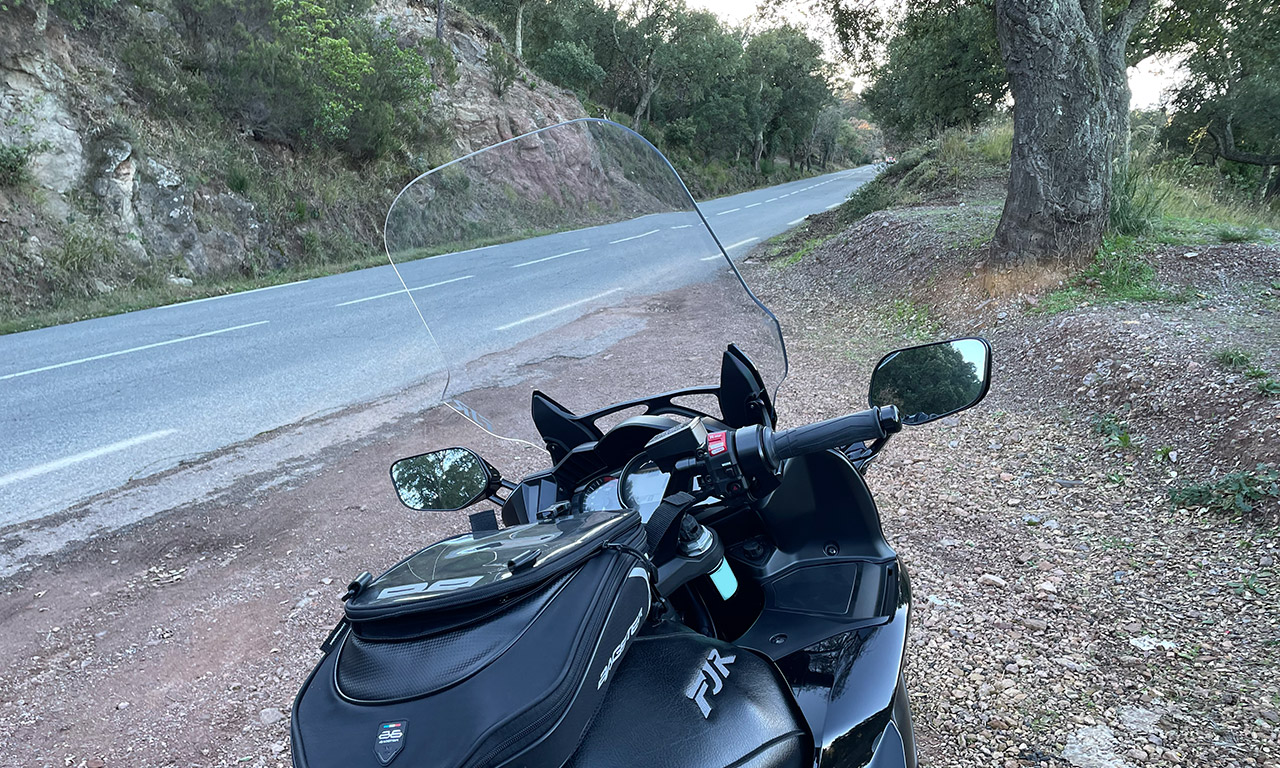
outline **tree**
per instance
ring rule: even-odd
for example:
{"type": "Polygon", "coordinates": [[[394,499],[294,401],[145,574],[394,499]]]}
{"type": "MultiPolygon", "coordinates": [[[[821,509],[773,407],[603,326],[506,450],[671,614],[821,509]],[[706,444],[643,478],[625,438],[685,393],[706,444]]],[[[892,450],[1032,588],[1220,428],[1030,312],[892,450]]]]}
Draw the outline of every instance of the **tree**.
{"type": "Polygon", "coordinates": [[[639,94],[632,121],[632,129],[638,131],[655,93],[668,73],[670,61],[668,42],[678,28],[678,18],[684,9],[682,0],[637,0],[618,13],[613,28],[615,45],[634,76],[639,94]]]}
{"type": "Polygon", "coordinates": [[[1273,174],[1271,168],[1280,164],[1280,39],[1275,32],[1280,25],[1280,10],[1271,4],[1231,0],[1195,0],[1201,23],[1195,27],[1191,50],[1184,63],[1189,76],[1174,94],[1175,117],[1170,126],[1171,133],[1194,138],[1206,137],[1215,154],[1225,160],[1259,168],[1257,173],[1265,199],[1280,195],[1280,174],[1273,174]]]}
{"type": "Polygon", "coordinates": [[[994,15],[989,7],[965,5],[940,9],[925,5],[909,12],[887,45],[887,61],[873,72],[874,82],[862,94],[877,123],[899,140],[935,135],[953,127],[976,125],[991,117],[1001,107],[1008,92],[1008,83],[995,34],[994,15]]]}
{"type": "MultiPolygon", "coordinates": [[[[1014,134],[1008,194],[993,244],[993,259],[1007,264],[1032,263],[1053,258],[1082,256],[1096,251],[1108,220],[1113,163],[1127,148],[1129,93],[1126,68],[1167,40],[1167,36],[1146,29],[1142,35],[1134,36],[1151,11],[1153,0],[994,0],[997,39],[1014,101],[1014,134]]],[[[826,9],[847,52],[866,51],[884,42],[879,13],[858,0],[807,0],[826,9]]],[[[962,0],[961,5],[984,5],[986,0],[962,0]]],[[[957,3],[933,0],[936,8],[957,3]]]]}
{"type": "Polygon", "coordinates": [[[1014,130],[1008,194],[993,244],[994,257],[1006,263],[1034,262],[1059,256],[1074,257],[1094,253],[1101,241],[1109,216],[1113,160],[1127,149],[1130,93],[1127,80],[1128,52],[1131,35],[1150,10],[1152,0],[1132,0],[1111,14],[1105,14],[1102,0],[1074,0],[1046,3],[1039,0],[995,0],[997,33],[1014,100],[1014,130]]]}

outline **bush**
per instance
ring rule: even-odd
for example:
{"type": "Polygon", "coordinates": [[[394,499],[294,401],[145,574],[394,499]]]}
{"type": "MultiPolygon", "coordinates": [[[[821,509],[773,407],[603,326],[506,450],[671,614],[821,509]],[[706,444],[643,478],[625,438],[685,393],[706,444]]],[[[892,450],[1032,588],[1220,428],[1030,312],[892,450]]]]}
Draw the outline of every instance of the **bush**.
{"type": "Polygon", "coordinates": [[[495,44],[490,46],[486,54],[486,58],[492,79],[492,87],[494,94],[501,98],[513,83],[519,73],[518,66],[512,56],[499,46],[495,44]]]}
{"type": "Polygon", "coordinates": [[[902,193],[896,185],[884,180],[883,175],[862,186],[846,201],[837,210],[839,220],[843,223],[852,223],[873,212],[891,207],[902,199],[902,193]]]}
{"type": "Polygon", "coordinates": [[[0,144],[0,187],[13,187],[26,182],[29,178],[28,164],[31,157],[37,150],[36,146],[29,144],[18,145],[8,144],[0,144]]]}
{"type": "Polygon", "coordinates": [[[1260,464],[1254,470],[1230,473],[1215,481],[1187,484],[1170,492],[1171,502],[1183,506],[1199,506],[1231,513],[1247,513],[1253,511],[1257,502],[1270,498],[1280,498],[1280,474],[1273,468],[1260,464]]]}
{"type": "Polygon", "coordinates": [[[586,92],[603,83],[606,74],[604,69],[596,63],[593,53],[587,46],[580,43],[562,40],[556,42],[539,56],[537,63],[538,71],[550,81],[577,91],[586,92]]]}

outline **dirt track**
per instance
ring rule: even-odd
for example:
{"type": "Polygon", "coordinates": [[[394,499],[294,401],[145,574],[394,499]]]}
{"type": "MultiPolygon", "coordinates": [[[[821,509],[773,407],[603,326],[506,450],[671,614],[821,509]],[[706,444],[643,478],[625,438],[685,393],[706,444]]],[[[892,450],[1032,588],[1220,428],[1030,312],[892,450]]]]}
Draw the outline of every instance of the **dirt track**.
{"type": "MultiPolygon", "coordinates": [[[[1275,588],[1276,532],[1256,525],[1171,508],[1160,471],[1101,445],[1080,420],[1014,384],[1021,372],[997,365],[997,391],[981,410],[900,437],[868,477],[880,500],[886,531],[912,571],[917,607],[909,668],[924,765],[1065,765],[1063,754],[1090,748],[1112,761],[1093,765],[1280,766],[1277,600],[1233,583],[1275,588]]],[[[534,451],[488,437],[440,411],[395,420],[361,436],[329,445],[285,478],[248,478],[213,500],[157,516],[0,584],[0,764],[22,766],[287,766],[287,716],[292,697],[318,655],[317,646],[336,619],[346,580],[365,569],[377,572],[416,547],[463,529],[463,517],[412,513],[395,502],[385,471],[393,459],[443,444],[470,444],[513,477],[536,466],[534,451]]],[[[790,425],[859,407],[871,358],[900,341],[905,331],[880,315],[757,267],[792,339],[792,379],[784,397],[783,422],[790,425]]],[[[644,372],[618,364],[615,376],[595,387],[568,381],[570,406],[636,392],[644,372]]],[[[550,359],[528,375],[554,395],[559,360],[550,359]]],[[[501,392],[486,389],[467,400],[501,420],[501,392]]],[[[992,329],[995,346],[1034,343],[1034,335],[992,329]]],[[[614,359],[663,358],[665,349],[629,350],[621,343],[614,359]]]]}

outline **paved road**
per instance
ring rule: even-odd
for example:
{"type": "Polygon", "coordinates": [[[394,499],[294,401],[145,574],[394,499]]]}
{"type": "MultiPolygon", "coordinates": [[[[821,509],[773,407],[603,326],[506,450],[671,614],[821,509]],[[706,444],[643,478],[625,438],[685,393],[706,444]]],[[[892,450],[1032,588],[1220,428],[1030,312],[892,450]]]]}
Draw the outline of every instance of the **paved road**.
{"type": "MultiPolygon", "coordinates": [[[[39,519],[102,491],[303,418],[382,396],[424,379],[425,361],[413,329],[422,327],[389,265],[387,266],[0,337],[0,431],[5,449],[0,455],[0,527],[39,519]]],[[[514,346],[530,336],[569,321],[617,294],[666,290],[728,268],[705,237],[699,241],[696,215],[673,213],[409,263],[400,269],[448,355],[475,357],[514,346]],[[495,301],[491,274],[519,275],[527,290],[509,301],[495,301]],[[640,284],[624,267],[642,257],[651,280],[640,284]],[[662,269],[654,254],[678,251],[662,269]],[[572,291],[564,289],[565,275],[572,276],[572,291]]],[[[798,224],[806,216],[834,206],[875,174],[869,166],[705,202],[700,207],[733,259],[745,254],[753,244],[798,224]]]]}

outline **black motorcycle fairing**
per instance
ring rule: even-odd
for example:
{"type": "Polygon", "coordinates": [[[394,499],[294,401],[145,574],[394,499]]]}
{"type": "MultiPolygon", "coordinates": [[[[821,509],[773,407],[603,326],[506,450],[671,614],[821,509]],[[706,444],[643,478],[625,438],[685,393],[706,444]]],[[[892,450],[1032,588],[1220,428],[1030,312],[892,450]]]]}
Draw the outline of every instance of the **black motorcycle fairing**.
{"type": "Polygon", "coordinates": [[[676,625],[667,624],[647,631],[636,639],[579,750],[564,768],[801,768],[812,766],[813,746],[800,714],[772,662],[748,650],[708,638],[676,625]]]}
{"type": "Polygon", "coordinates": [[[916,766],[913,727],[905,703],[905,690],[902,686],[902,666],[910,617],[911,593],[906,571],[899,571],[896,607],[890,620],[880,625],[851,630],[778,659],[777,663],[809,725],[817,747],[819,768],[859,768],[870,765],[916,766]]]}

